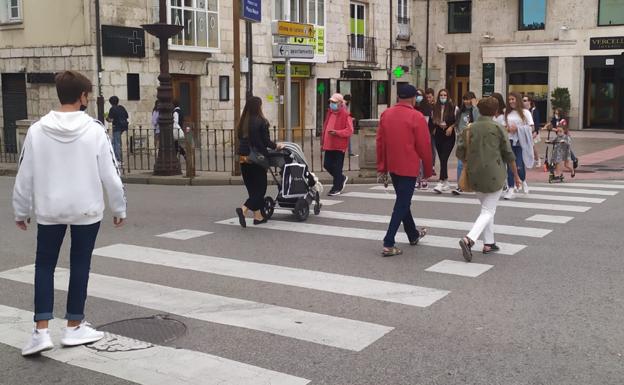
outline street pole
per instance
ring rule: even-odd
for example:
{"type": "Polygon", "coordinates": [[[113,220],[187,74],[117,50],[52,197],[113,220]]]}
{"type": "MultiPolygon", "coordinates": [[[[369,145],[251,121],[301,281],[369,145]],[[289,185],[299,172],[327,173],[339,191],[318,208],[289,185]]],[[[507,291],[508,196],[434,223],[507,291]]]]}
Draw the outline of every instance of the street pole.
{"type": "Polygon", "coordinates": [[[104,116],[104,99],[102,91],[102,64],[101,41],[101,31],[100,8],[100,0],[95,0],[95,8],[96,30],[96,59],[97,79],[98,95],[96,100],[97,110],[97,118],[100,122],[105,123],[104,116]]]}
{"type": "Polygon", "coordinates": [[[425,66],[425,79],[424,81],[426,90],[428,88],[429,72],[429,43],[430,21],[430,0],[427,0],[426,7],[426,43],[425,66]]]}
{"type": "Polygon", "coordinates": [[[246,81],[246,100],[253,96],[253,43],[252,22],[246,20],[245,24],[246,34],[246,55],[248,62],[248,69],[246,81]]]}
{"type": "MultiPolygon", "coordinates": [[[[234,79],[233,83],[234,87],[234,136],[234,144],[236,151],[238,146],[238,135],[237,130],[240,120],[241,97],[240,86],[240,80],[241,72],[240,63],[241,59],[240,50],[240,20],[241,4],[240,0],[233,0],[233,61],[234,79]]],[[[234,159],[234,166],[232,172],[233,175],[240,175],[240,163],[234,159]]]]}
{"type": "Polygon", "coordinates": [[[393,58],[393,35],[392,31],[393,27],[393,0],[389,0],[390,7],[389,12],[390,39],[389,42],[389,58],[388,79],[387,102],[387,107],[390,108],[391,104],[391,95],[393,95],[392,90],[392,80],[393,58]]]}
{"type": "Polygon", "coordinates": [[[285,77],[284,92],[285,98],[284,102],[285,106],[284,110],[285,110],[284,116],[285,121],[286,137],[286,141],[290,142],[292,141],[291,112],[291,67],[290,58],[286,57],[285,60],[285,77]]]}

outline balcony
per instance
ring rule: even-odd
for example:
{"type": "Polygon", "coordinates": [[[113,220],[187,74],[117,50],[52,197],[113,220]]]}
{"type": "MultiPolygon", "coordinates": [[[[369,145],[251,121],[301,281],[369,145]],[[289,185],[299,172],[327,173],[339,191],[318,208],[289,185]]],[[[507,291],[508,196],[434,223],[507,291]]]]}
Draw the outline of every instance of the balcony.
{"type": "Polygon", "coordinates": [[[370,64],[377,64],[377,59],[375,38],[371,37],[367,37],[363,35],[358,35],[352,34],[348,35],[349,53],[349,61],[360,62],[370,64]]]}
{"type": "Polygon", "coordinates": [[[411,18],[403,17],[398,17],[397,22],[397,40],[402,40],[409,41],[411,36],[410,19],[411,18]]]}

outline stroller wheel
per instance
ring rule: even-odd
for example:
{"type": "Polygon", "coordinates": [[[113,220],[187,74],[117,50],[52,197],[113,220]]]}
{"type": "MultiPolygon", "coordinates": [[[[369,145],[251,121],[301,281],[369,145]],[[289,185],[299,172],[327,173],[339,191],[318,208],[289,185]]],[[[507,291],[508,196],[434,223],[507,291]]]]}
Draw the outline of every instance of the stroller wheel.
{"type": "Polygon", "coordinates": [[[264,198],[264,208],[265,216],[268,220],[269,219],[271,218],[274,212],[275,205],[275,201],[270,197],[268,196],[264,198]]]}
{"type": "Polygon", "coordinates": [[[309,204],[306,199],[300,198],[299,198],[296,203],[294,211],[294,213],[298,221],[304,221],[308,218],[309,214],[309,204]]]}

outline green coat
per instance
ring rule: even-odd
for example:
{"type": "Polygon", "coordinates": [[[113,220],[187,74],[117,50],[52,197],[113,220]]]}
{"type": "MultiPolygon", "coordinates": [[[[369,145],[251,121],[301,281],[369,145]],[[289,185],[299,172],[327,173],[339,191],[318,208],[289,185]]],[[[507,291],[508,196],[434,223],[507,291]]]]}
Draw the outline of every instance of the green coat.
{"type": "Polygon", "coordinates": [[[456,151],[457,158],[462,160],[467,171],[470,185],[474,191],[488,193],[500,190],[506,182],[507,176],[506,165],[515,159],[506,130],[489,116],[481,116],[467,129],[462,132],[456,151]],[[466,135],[470,135],[470,143],[466,146],[467,140],[466,135]]]}

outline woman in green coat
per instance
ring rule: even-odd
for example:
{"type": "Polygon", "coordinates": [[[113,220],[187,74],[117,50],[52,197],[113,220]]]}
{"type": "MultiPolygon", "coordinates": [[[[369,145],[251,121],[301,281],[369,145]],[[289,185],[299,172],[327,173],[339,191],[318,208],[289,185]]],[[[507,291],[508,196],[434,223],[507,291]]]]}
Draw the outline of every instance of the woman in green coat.
{"type": "Polygon", "coordinates": [[[471,126],[462,132],[462,138],[456,150],[456,155],[464,164],[468,178],[468,184],[481,203],[481,213],[468,234],[459,241],[464,259],[469,263],[472,259],[472,247],[483,232],[484,237],[483,254],[500,250],[494,240],[494,218],[497,204],[507,177],[506,164],[510,167],[513,173],[516,186],[521,186],[522,182],[518,175],[514,156],[506,130],[492,119],[498,108],[498,102],[495,98],[489,97],[481,100],[477,106],[479,110],[480,116],[471,126]]]}

